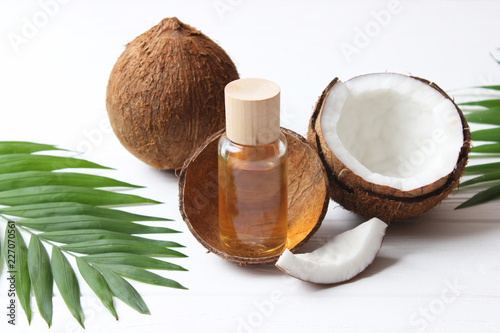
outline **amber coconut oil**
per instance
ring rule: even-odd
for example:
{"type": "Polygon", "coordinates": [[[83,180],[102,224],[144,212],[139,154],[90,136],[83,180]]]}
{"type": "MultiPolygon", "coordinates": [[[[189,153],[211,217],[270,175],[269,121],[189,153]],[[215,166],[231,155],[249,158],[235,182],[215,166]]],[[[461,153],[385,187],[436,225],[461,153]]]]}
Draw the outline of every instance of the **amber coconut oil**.
{"type": "Polygon", "coordinates": [[[266,257],[280,254],[286,247],[288,221],[287,220],[287,142],[279,127],[280,89],[275,83],[262,79],[241,79],[232,82],[226,86],[225,92],[226,100],[226,132],[219,140],[218,152],[219,229],[221,245],[227,252],[238,256],[252,258],[266,257]]]}

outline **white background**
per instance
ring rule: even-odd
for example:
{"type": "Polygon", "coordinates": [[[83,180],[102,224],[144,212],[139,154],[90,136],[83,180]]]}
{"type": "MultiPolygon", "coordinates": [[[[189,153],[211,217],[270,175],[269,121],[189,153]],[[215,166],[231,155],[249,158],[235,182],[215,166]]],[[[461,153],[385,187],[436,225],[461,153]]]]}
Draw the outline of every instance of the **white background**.
{"type": "MultiPolygon", "coordinates": [[[[185,244],[189,258],[171,260],[187,268],[190,272],[159,272],[188,286],[190,291],[174,290],[133,282],[150,307],[151,316],[140,315],[119,301],[115,302],[120,319],[116,322],[100,304],[85,283],[81,283],[87,332],[424,332],[500,332],[500,204],[496,202],[460,211],[452,210],[470,194],[460,192],[430,212],[407,223],[391,226],[379,256],[366,271],[349,283],[322,287],[301,282],[285,276],[272,266],[240,267],[207,253],[188,231],[178,212],[177,180],[174,174],[155,170],[137,160],[124,149],[110,131],[105,108],[106,85],[112,66],[128,42],[166,17],[174,16],[201,30],[224,48],[236,64],[241,77],[264,77],[275,81],[282,86],[283,125],[305,135],[312,108],[325,86],[336,76],[344,80],[360,74],[382,71],[392,71],[420,76],[436,82],[447,91],[475,85],[500,82],[500,66],[489,56],[500,44],[500,1],[401,1],[393,7],[386,1],[266,1],[260,0],[182,1],[33,1],[1,0],[0,8],[0,140],[22,140],[49,143],[84,152],[83,157],[119,170],[102,174],[148,187],[134,192],[166,203],[155,207],[137,207],[133,211],[176,219],[164,224],[185,232],[164,238],[185,244]],[[23,29],[32,22],[39,26],[19,44],[12,42],[13,36],[23,37],[23,29]],[[342,50],[348,44],[357,52],[347,56],[342,50]],[[379,14],[395,7],[391,16],[379,14]],[[371,35],[363,39],[363,31],[371,35]]],[[[356,225],[360,219],[331,202],[329,211],[319,232],[302,250],[312,250],[331,236],[356,225]]],[[[2,332],[49,332],[33,303],[34,314],[30,328],[20,308],[15,328],[7,324],[6,274],[0,279],[0,326],[2,332]]],[[[55,287],[53,326],[50,332],[83,332],[70,315],[55,287]]]]}

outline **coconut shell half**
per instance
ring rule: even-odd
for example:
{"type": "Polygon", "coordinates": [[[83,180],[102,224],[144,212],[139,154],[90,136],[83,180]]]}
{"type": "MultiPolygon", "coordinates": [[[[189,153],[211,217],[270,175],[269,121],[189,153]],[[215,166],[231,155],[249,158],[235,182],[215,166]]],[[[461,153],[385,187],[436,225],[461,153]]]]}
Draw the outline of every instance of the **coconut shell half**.
{"type": "MultiPolygon", "coordinates": [[[[225,252],[220,243],[219,234],[218,207],[218,140],[223,131],[220,131],[209,138],[185,163],[180,173],[179,192],[180,212],[189,229],[198,241],[211,252],[225,259],[242,264],[260,264],[278,261],[279,255],[262,258],[247,258],[235,256],[225,252]]],[[[300,135],[292,131],[282,128],[288,142],[288,224],[288,248],[293,252],[299,249],[319,228],[327,211],[329,200],[328,180],[324,166],[314,148],[300,135]]]]}
{"type": "Polygon", "coordinates": [[[334,79],[324,90],[317,103],[310,121],[307,139],[316,148],[327,170],[330,184],[330,195],[332,199],[347,209],[366,218],[377,217],[388,223],[395,221],[402,220],[419,215],[427,211],[445,199],[458,184],[467,162],[467,157],[470,150],[471,138],[469,127],[463,113],[445,92],[434,83],[424,79],[412,76],[411,78],[421,81],[436,90],[453,103],[462,122],[463,134],[463,144],[458,155],[457,163],[452,172],[430,184],[410,191],[404,191],[387,186],[372,183],[365,180],[348,168],[341,160],[336,157],[328,146],[323,136],[321,125],[321,117],[324,110],[325,102],[332,88],[339,82],[339,78],[334,79]]]}

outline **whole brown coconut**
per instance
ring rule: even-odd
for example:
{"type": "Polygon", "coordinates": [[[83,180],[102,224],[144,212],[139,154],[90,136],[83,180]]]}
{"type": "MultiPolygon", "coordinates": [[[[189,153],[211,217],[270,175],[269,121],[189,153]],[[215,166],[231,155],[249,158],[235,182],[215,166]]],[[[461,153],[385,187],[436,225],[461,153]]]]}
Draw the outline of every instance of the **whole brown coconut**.
{"type": "Polygon", "coordinates": [[[174,17],[165,19],[129,43],[117,61],[111,73],[108,85],[106,102],[108,113],[113,130],[124,147],[139,159],[158,169],[174,169],[182,167],[183,163],[207,137],[224,127],[224,86],[239,77],[234,64],[224,50],[199,31],[183,23],[174,17]]]}
{"type": "MultiPolygon", "coordinates": [[[[220,243],[219,232],[218,207],[218,140],[223,132],[221,131],[208,138],[204,144],[186,161],[180,173],[179,188],[179,203],[181,215],[192,233],[201,244],[211,252],[227,260],[243,264],[261,264],[278,261],[279,255],[261,258],[246,258],[232,255],[226,252],[220,243]]],[[[299,249],[319,228],[327,211],[329,202],[328,189],[328,181],[325,169],[316,151],[302,136],[290,130],[282,128],[288,143],[288,226],[287,247],[293,252],[299,249]]]]}
{"type": "MultiPolygon", "coordinates": [[[[316,105],[310,121],[307,139],[316,148],[327,170],[330,184],[330,197],[345,208],[366,218],[377,217],[388,223],[394,221],[406,219],[424,213],[442,201],[458,184],[466,164],[471,142],[469,127],[461,111],[445,92],[434,83],[424,79],[412,76],[407,77],[425,84],[439,92],[446,99],[453,103],[452,112],[458,113],[463,136],[463,140],[456,150],[456,165],[450,173],[426,185],[410,190],[402,190],[389,186],[382,185],[368,181],[346,166],[344,162],[333,153],[331,148],[326,142],[321,120],[331,91],[340,82],[337,77],[325,88],[316,105]]],[[[362,108],[368,108],[374,113],[375,105],[369,103],[362,106],[353,105],[351,110],[362,108]]],[[[384,135],[392,136],[392,140],[402,140],[401,136],[388,132],[384,135]]],[[[381,96],[387,100],[389,108],[395,108],[389,97],[381,96]]],[[[376,75],[389,75],[404,76],[399,74],[383,73],[376,75]]],[[[378,89],[379,85],[371,83],[371,89],[378,89]]],[[[359,117],[356,121],[362,121],[359,117]]]]}

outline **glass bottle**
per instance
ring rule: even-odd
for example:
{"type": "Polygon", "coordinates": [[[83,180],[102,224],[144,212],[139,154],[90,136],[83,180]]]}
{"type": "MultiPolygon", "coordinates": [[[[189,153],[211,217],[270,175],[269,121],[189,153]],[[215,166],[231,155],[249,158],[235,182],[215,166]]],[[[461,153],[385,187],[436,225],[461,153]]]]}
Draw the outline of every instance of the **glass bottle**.
{"type": "Polygon", "coordinates": [[[279,125],[280,103],[280,87],[269,80],[250,78],[237,80],[228,84],[225,89],[226,117],[226,132],[219,140],[218,153],[219,225],[221,245],[227,252],[241,257],[252,258],[266,257],[279,254],[286,248],[287,232],[287,212],[288,208],[287,197],[287,143],[279,125]]]}

